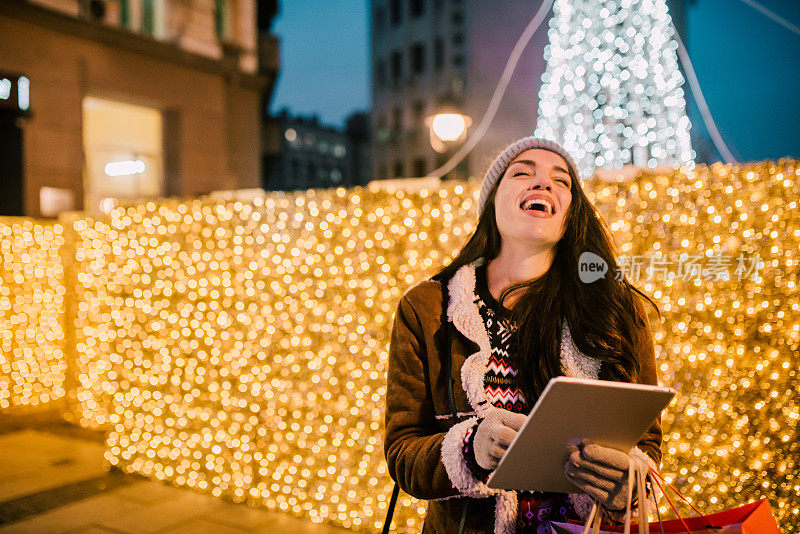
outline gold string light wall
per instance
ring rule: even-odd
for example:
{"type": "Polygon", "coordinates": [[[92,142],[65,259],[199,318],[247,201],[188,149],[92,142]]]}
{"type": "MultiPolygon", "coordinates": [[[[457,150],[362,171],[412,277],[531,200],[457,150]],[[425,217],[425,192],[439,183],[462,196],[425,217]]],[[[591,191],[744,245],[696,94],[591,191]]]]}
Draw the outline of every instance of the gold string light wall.
{"type": "MultiPolygon", "coordinates": [[[[68,416],[83,426],[108,430],[107,460],[120,468],[227,498],[357,529],[378,530],[392,486],[383,459],[382,432],[389,335],[396,304],[405,290],[451,259],[473,230],[478,183],[444,182],[441,188],[413,192],[334,189],[272,194],[246,202],[229,199],[172,199],[116,208],[104,219],[77,217],[63,220],[68,253],[64,355],[69,364],[68,416]]],[[[620,243],[620,261],[631,264],[626,276],[657,301],[665,319],[661,324],[652,316],[660,380],[680,393],[664,415],[664,475],[703,511],[711,512],[767,496],[784,528],[800,525],[797,430],[800,408],[797,386],[800,303],[798,294],[800,162],[788,160],[730,166],[718,165],[663,172],[646,171],[623,184],[593,180],[583,186],[620,243]]],[[[402,495],[394,521],[400,530],[417,532],[425,503],[402,495]]]]}
{"type": "Polygon", "coordinates": [[[65,287],[60,256],[64,243],[62,225],[19,217],[0,217],[0,411],[41,409],[64,396],[66,365],[64,354],[64,301],[65,287]]]}

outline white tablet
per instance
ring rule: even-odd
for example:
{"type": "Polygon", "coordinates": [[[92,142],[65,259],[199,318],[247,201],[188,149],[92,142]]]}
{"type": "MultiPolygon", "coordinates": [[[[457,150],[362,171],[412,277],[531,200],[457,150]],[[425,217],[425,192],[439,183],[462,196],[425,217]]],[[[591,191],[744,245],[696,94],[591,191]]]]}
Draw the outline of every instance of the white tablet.
{"type": "Polygon", "coordinates": [[[583,493],[564,474],[564,465],[569,455],[568,442],[576,438],[587,438],[599,444],[627,452],[634,447],[677,392],[672,388],[612,381],[563,377],[551,379],[505,454],[487,482],[491,488],[570,493],[583,493]]]}

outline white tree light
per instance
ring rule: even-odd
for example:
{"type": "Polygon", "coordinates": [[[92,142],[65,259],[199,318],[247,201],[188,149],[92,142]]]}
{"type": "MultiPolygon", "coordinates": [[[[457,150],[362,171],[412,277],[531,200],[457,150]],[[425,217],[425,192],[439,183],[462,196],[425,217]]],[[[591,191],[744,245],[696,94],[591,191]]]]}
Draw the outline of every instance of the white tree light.
{"type": "Polygon", "coordinates": [[[647,166],[692,164],[695,154],[691,147],[689,130],[690,126],[682,87],[684,80],[678,68],[676,51],[678,46],[673,37],[673,29],[665,0],[556,0],[549,30],[550,44],[545,47],[544,55],[547,65],[540,94],[539,116],[535,135],[559,141],[574,157],[582,176],[592,176],[596,167],[619,168],[630,163],[640,167],[647,166]]]}

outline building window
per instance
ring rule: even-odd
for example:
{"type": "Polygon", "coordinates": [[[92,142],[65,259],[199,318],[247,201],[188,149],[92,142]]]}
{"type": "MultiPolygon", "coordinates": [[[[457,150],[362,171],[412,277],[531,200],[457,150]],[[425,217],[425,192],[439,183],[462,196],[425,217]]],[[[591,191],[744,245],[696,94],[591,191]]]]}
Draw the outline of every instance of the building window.
{"type": "Polygon", "coordinates": [[[394,178],[399,178],[403,177],[404,174],[403,169],[403,163],[401,160],[397,160],[394,165],[394,178]]]}
{"type": "Polygon", "coordinates": [[[464,37],[462,33],[461,32],[457,32],[452,35],[452,42],[455,46],[459,46],[463,45],[464,41],[464,37]]]}
{"type": "Polygon", "coordinates": [[[420,74],[424,72],[425,68],[425,51],[423,43],[417,43],[412,46],[410,55],[411,69],[413,74],[420,74]]]}
{"type": "Polygon", "coordinates": [[[400,83],[402,78],[402,57],[401,52],[397,51],[392,52],[390,60],[391,64],[391,68],[392,82],[394,86],[400,83]]]}
{"type": "Polygon", "coordinates": [[[375,83],[378,88],[384,88],[386,85],[386,65],[385,60],[382,59],[377,61],[375,69],[375,83]]]}
{"type": "MultiPolygon", "coordinates": [[[[163,1],[153,0],[105,0],[106,11],[103,21],[109,24],[119,25],[132,31],[160,39],[164,37],[166,33],[164,25],[164,8],[163,1]]],[[[89,9],[89,2],[81,2],[89,9]]]]}
{"type": "Polygon", "coordinates": [[[422,177],[427,175],[426,167],[426,163],[424,158],[415,159],[413,164],[414,174],[413,172],[414,177],[422,177]]]}
{"type": "Polygon", "coordinates": [[[421,17],[424,13],[424,0],[410,0],[410,13],[412,17],[416,18],[421,17]]]}
{"type": "Polygon", "coordinates": [[[390,135],[389,130],[387,126],[385,117],[382,115],[380,115],[377,120],[376,137],[377,141],[382,143],[387,141],[390,135]]]}
{"type": "Polygon", "coordinates": [[[164,192],[164,175],[163,116],[159,110],[127,103],[87,96],[82,101],[83,147],[85,156],[84,187],[84,203],[86,211],[93,213],[103,211],[108,198],[132,201],[162,196],[164,192]],[[125,128],[119,129],[119,124],[124,124],[125,128]]]}
{"type": "Polygon", "coordinates": [[[452,21],[453,25],[459,26],[463,24],[464,20],[464,17],[462,12],[458,11],[454,11],[452,14],[452,21]]]}
{"type": "Polygon", "coordinates": [[[374,14],[374,27],[377,34],[381,34],[384,30],[386,21],[386,11],[384,6],[378,6],[374,14]]]}
{"type": "Polygon", "coordinates": [[[119,23],[122,27],[129,28],[131,27],[130,6],[128,0],[117,0],[117,2],[112,2],[108,4],[110,5],[117,4],[118,8],[118,19],[119,23]]]}
{"type": "Polygon", "coordinates": [[[413,105],[413,110],[415,122],[420,123],[424,119],[425,107],[425,101],[416,101],[413,105]]]}
{"type": "Polygon", "coordinates": [[[400,0],[390,0],[389,4],[390,10],[391,25],[394,26],[401,24],[402,20],[402,6],[400,0]]]}
{"type": "Polygon", "coordinates": [[[437,37],[434,42],[434,64],[437,71],[440,71],[444,66],[444,43],[442,37],[437,37]]]}
{"type": "Polygon", "coordinates": [[[400,135],[403,127],[402,120],[402,110],[399,106],[392,109],[392,135],[396,137],[400,135]]]}
{"type": "Polygon", "coordinates": [[[215,19],[215,28],[218,39],[222,41],[230,41],[234,40],[234,12],[232,4],[232,0],[215,0],[215,7],[214,11],[215,19]]]}
{"type": "Polygon", "coordinates": [[[142,32],[151,36],[155,34],[155,17],[156,19],[155,11],[154,0],[143,0],[142,5],[142,32]]]}
{"type": "Polygon", "coordinates": [[[453,65],[456,67],[463,67],[464,65],[464,56],[461,54],[456,54],[453,58],[453,65]]]}

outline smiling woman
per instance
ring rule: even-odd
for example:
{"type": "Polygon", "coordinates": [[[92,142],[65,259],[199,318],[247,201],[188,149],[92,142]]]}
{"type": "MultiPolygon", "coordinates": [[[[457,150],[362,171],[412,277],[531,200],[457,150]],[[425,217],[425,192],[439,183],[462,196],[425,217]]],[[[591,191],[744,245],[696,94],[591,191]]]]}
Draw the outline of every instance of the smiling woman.
{"type": "Polygon", "coordinates": [[[536,148],[523,151],[513,159],[497,185],[493,199],[495,207],[497,229],[506,245],[501,251],[498,259],[489,266],[489,287],[496,294],[515,279],[536,278],[545,272],[552,261],[553,247],[563,235],[565,219],[572,199],[571,186],[572,180],[567,169],[568,165],[562,156],[549,150],[536,148]],[[498,269],[504,265],[507,269],[498,269]]]}
{"type": "Polygon", "coordinates": [[[626,453],[583,443],[563,468],[576,487],[575,493],[514,492],[490,488],[485,483],[550,379],[562,375],[595,379],[658,384],[653,341],[644,302],[652,302],[625,279],[609,276],[586,284],[579,279],[578,258],[587,250],[606,260],[612,272],[618,272],[613,240],[604,222],[584,193],[573,159],[558,143],[528,136],[509,145],[496,158],[484,177],[479,199],[477,228],[455,259],[430,280],[414,285],[401,299],[393,325],[388,375],[385,450],[390,473],[406,493],[429,501],[423,532],[549,532],[549,520],[582,522],[591,514],[593,502],[602,506],[605,526],[616,525],[624,516],[629,464],[637,469],[660,468],[662,433],[658,418],[636,446],[626,453]]]}

